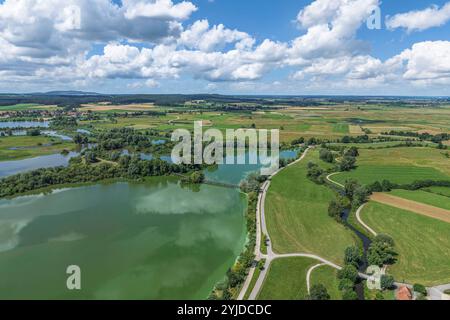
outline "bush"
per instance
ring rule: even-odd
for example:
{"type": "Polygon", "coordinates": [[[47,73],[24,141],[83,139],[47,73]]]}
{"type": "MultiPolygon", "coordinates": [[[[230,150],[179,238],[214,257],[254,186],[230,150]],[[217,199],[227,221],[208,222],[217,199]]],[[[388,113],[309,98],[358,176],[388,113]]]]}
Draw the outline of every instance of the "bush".
{"type": "Polygon", "coordinates": [[[362,255],[361,250],[357,247],[355,246],[350,247],[346,248],[345,252],[345,256],[344,261],[346,265],[352,265],[356,267],[358,267],[362,260],[362,255]]]}
{"type": "Polygon", "coordinates": [[[329,163],[333,163],[334,161],[334,156],[332,152],[326,149],[321,149],[319,155],[321,160],[322,160],[329,163]]]}
{"type": "Polygon", "coordinates": [[[339,283],[339,289],[340,291],[344,291],[353,290],[354,286],[354,284],[351,280],[347,279],[342,279],[339,283]]]}
{"type": "Polygon", "coordinates": [[[344,291],[342,297],[343,300],[349,300],[347,301],[354,300],[358,300],[358,297],[356,292],[352,290],[346,290],[348,291],[344,291]]]}
{"type": "Polygon", "coordinates": [[[382,290],[388,290],[392,288],[393,288],[395,281],[393,277],[389,275],[382,275],[381,280],[381,286],[382,290]]]}
{"type": "Polygon", "coordinates": [[[327,291],[327,290],[324,285],[320,284],[313,286],[310,291],[310,299],[313,300],[330,300],[331,298],[327,291]]]}
{"type": "Polygon", "coordinates": [[[358,271],[356,267],[352,265],[346,265],[339,271],[338,272],[338,278],[342,280],[344,279],[348,279],[349,280],[353,283],[356,283],[357,280],[359,275],[358,271]]]}
{"type": "Polygon", "coordinates": [[[425,286],[421,284],[414,284],[413,288],[414,292],[420,293],[421,294],[425,296],[427,296],[427,290],[425,286]]]}

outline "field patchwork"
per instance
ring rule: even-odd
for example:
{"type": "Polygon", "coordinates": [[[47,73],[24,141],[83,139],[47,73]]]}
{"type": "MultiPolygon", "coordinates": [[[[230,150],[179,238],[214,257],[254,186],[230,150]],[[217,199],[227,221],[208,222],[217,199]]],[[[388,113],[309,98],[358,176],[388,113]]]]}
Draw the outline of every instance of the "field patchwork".
{"type": "Polygon", "coordinates": [[[391,206],[397,208],[409,211],[432,218],[440,220],[446,222],[450,223],[450,210],[446,210],[441,208],[415,201],[406,199],[388,194],[382,193],[375,193],[371,196],[371,200],[377,202],[391,206]]]}

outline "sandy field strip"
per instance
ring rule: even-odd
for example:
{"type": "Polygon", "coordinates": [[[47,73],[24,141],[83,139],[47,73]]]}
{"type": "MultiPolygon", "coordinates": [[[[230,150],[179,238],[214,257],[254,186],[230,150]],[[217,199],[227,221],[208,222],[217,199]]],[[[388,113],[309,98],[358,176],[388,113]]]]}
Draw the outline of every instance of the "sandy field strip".
{"type": "Polygon", "coordinates": [[[133,104],[123,105],[101,104],[88,104],[82,105],[82,110],[85,111],[107,111],[120,110],[139,111],[143,111],[151,109],[155,107],[153,103],[144,103],[142,104],[133,104]]]}
{"type": "Polygon", "coordinates": [[[409,211],[423,215],[429,217],[450,223],[450,211],[425,204],[405,199],[395,196],[383,193],[374,193],[371,198],[371,200],[377,202],[395,207],[401,209],[409,211]]]}

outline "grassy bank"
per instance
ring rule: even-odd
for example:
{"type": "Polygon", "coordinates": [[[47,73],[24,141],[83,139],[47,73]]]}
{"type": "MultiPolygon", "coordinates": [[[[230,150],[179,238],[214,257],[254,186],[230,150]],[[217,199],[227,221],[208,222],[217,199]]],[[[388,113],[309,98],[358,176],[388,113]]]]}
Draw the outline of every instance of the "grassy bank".
{"type": "Polygon", "coordinates": [[[268,229],[275,253],[293,253],[298,252],[313,253],[341,264],[344,248],[356,244],[351,232],[328,215],[328,204],[334,197],[334,192],[325,186],[315,184],[307,178],[307,165],[309,161],[319,162],[318,151],[311,151],[304,160],[284,170],[274,177],[266,199],[266,217],[268,229]]]}
{"type": "Polygon", "coordinates": [[[257,300],[302,300],[306,298],[308,294],[307,289],[306,276],[308,269],[317,264],[317,261],[309,258],[287,258],[283,259],[278,259],[272,262],[266,279],[257,300]]]}

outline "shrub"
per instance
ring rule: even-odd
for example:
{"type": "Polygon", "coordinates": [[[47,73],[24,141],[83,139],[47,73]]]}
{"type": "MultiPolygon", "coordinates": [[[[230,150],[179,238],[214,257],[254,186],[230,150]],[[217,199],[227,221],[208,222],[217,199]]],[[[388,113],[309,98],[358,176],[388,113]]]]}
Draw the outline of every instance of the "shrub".
{"type": "Polygon", "coordinates": [[[327,291],[327,290],[324,285],[320,284],[313,286],[310,291],[310,299],[313,300],[330,300],[331,298],[327,291]]]}
{"type": "Polygon", "coordinates": [[[425,296],[427,296],[427,290],[425,286],[421,284],[414,284],[413,288],[414,292],[420,293],[421,294],[425,296]]]}

